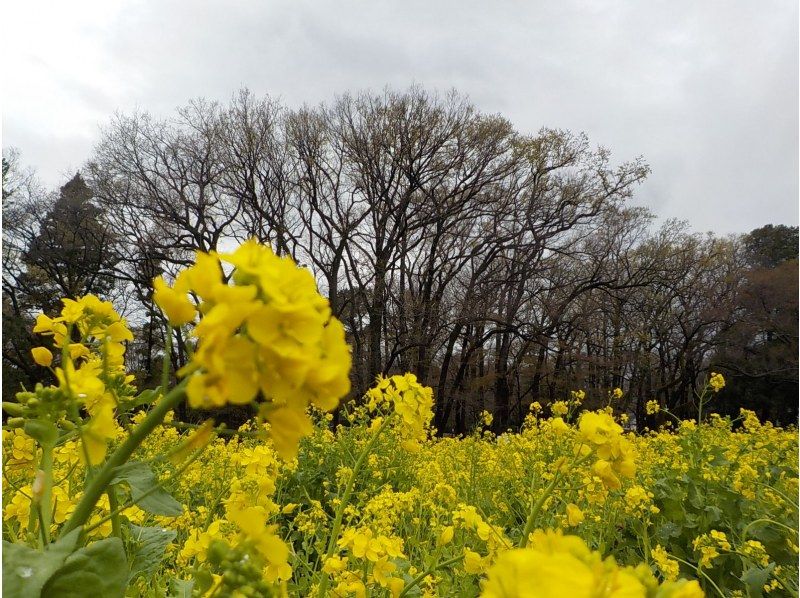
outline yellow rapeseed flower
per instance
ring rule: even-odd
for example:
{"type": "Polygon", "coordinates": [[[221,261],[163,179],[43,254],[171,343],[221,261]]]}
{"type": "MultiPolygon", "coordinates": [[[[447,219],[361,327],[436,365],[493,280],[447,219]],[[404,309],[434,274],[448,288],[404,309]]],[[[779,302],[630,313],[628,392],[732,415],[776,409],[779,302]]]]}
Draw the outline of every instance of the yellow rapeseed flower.
{"type": "Polygon", "coordinates": [[[310,404],[326,411],[332,410],[350,390],[351,357],[341,322],[332,316],[327,300],[318,293],[314,279],[308,270],[298,267],[289,257],[277,257],[270,248],[250,239],[229,255],[198,252],[194,265],[177,274],[175,289],[170,289],[157,279],[157,300],[173,323],[185,321],[190,315],[187,293],[191,291],[199,297],[202,317],[192,333],[199,341],[189,364],[179,371],[179,376],[190,376],[187,386],[187,397],[191,407],[214,408],[230,404],[247,404],[263,398],[258,414],[271,423],[270,433],[278,453],[287,458],[295,456],[299,439],[311,432],[312,426],[306,410],[310,404]],[[224,280],[220,259],[234,266],[230,285],[224,280]]]}
{"type": "Polygon", "coordinates": [[[721,391],[725,386],[725,380],[722,374],[712,372],[709,380],[709,384],[712,388],[715,393],[721,391]]]}
{"type": "Polygon", "coordinates": [[[188,289],[182,289],[177,284],[174,288],[167,285],[162,277],[158,276],[153,281],[153,300],[164,313],[172,326],[180,326],[188,323],[192,321],[197,313],[194,305],[188,297],[187,293],[188,289]]]}
{"type": "Polygon", "coordinates": [[[654,415],[660,411],[660,405],[656,400],[651,400],[646,402],[646,413],[649,415],[654,415]]]}
{"type": "Polygon", "coordinates": [[[567,522],[569,526],[574,527],[582,523],[584,519],[584,515],[580,508],[576,505],[570,502],[566,507],[567,522]]]}
{"type": "Polygon", "coordinates": [[[107,447],[107,441],[116,438],[117,428],[112,406],[105,403],[99,408],[82,431],[82,437],[91,466],[102,462],[105,458],[107,447]]]}
{"type": "Polygon", "coordinates": [[[49,367],[52,363],[53,359],[53,355],[51,351],[45,347],[36,347],[30,350],[34,361],[38,365],[45,367],[49,367]]]}

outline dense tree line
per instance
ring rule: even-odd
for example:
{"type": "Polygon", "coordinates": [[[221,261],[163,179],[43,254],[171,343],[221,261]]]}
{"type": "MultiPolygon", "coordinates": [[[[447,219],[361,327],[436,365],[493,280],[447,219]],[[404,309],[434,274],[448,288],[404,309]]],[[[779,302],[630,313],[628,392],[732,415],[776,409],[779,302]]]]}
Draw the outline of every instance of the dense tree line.
{"type": "MultiPolygon", "coordinates": [[[[652,213],[625,204],[650,171],[642,159],[616,164],[607,149],[591,146],[586,136],[548,129],[524,136],[501,116],[483,114],[456,92],[441,97],[414,87],[408,91],[344,95],[327,104],[294,110],[243,90],[225,105],[198,100],[161,121],[144,112],[117,116],[106,127],[86,168],[52,198],[41,192],[10,157],[3,170],[4,262],[3,275],[4,391],[42,375],[28,364],[29,324],[36,311],[52,309],[58,297],[93,292],[113,299],[137,328],[137,339],[128,354],[142,384],[153,384],[163,354],[163,322],[149,299],[151,278],[190,262],[193,251],[225,250],[252,236],[311,269],[346,328],[354,354],[354,397],[378,375],[411,370],[437,391],[436,427],[461,433],[472,426],[481,410],[493,411],[497,430],[519,425],[534,401],[545,406],[582,387],[591,406],[607,403],[609,389],[620,386],[626,393],[622,403],[639,425],[650,424],[643,407],[652,398],[680,413],[692,413],[695,388],[713,367],[730,377],[717,409],[734,412],[741,404],[784,424],[797,417],[797,227],[771,226],[733,237],[690,234],[685,224],[669,221],[656,229],[652,213]]],[[[173,361],[183,363],[188,339],[176,331],[173,361]]]]}

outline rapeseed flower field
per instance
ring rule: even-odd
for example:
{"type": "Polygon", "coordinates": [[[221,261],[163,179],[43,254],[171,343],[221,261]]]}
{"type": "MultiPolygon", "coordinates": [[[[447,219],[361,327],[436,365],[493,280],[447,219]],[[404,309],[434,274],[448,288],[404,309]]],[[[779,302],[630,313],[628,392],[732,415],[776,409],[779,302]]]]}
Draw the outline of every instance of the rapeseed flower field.
{"type": "Polygon", "coordinates": [[[230,255],[202,254],[169,285],[161,278],[154,280],[154,299],[172,326],[187,328],[195,340],[192,356],[171,387],[168,367],[158,389],[139,391],[125,367],[125,343],[133,340],[130,330],[111,304],[92,296],[66,300],[59,316],[41,314],[34,330],[44,341],[30,358],[53,372],[55,384],[22,392],[3,403],[7,418],[3,434],[3,587],[8,596],[65,596],[88,583],[101,596],[372,596],[601,597],[798,596],[798,430],[777,428],[744,409],[736,420],[713,415],[714,395],[725,386],[724,376],[713,373],[700,393],[698,419],[681,421],[655,402],[648,403],[648,413],[664,412],[666,426],[640,435],[625,431],[626,415],[613,409],[623,391],[610,388],[607,408],[586,411],[582,389],[546,408],[534,402],[522,428],[497,435],[490,431],[491,413],[466,437],[441,437],[431,427],[435,393],[412,373],[379,378],[362,399],[339,403],[349,392],[350,357],[342,324],[334,318],[308,272],[256,242],[247,242],[230,255]],[[212,409],[229,404],[253,405],[256,416],[236,431],[214,424],[212,409]],[[206,423],[191,425],[174,420],[173,409],[182,401],[210,411],[206,423]]]}

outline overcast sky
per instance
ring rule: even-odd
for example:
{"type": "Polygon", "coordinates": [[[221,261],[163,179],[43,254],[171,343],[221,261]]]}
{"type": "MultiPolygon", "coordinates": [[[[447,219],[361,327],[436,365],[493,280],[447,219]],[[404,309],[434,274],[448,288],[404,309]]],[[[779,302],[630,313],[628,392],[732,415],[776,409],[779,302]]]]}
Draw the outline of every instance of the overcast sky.
{"type": "Polygon", "coordinates": [[[506,115],[520,131],[531,133],[544,126],[586,132],[593,143],[606,146],[620,162],[642,154],[652,167],[652,175],[638,190],[634,203],[650,207],[659,217],[687,219],[696,231],[741,232],[769,223],[798,224],[798,0],[568,2],[460,0],[328,1],[268,0],[200,1],[5,1],[2,12],[2,145],[18,147],[24,164],[35,167],[45,184],[58,186],[88,159],[100,129],[116,109],[127,113],[137,107],[164,116],[197,95],[225,101],[241,86],[282,98],[289,106],[320,103],[341,92],[418,84],[443,92],[453,87],[467,94],[481,110],[506,115]]]}

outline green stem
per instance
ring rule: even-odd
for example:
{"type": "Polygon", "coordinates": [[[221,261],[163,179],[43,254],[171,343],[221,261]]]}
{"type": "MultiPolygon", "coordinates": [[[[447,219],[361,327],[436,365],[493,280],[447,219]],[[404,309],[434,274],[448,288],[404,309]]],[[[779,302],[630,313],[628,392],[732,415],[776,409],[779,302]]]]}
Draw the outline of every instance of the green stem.
{"type": "Polygon", "coordinates": [[[698,397],[698,427],[702,422],[702,410],[704,405],[706,401],[706,396],[710,387],[708,381],[704,386],[702,391],[698,397]]]}
{"type": "Polygon", "coordinates": [[[648,530],[648,522],[647,520],[642,523],[642,537],[644,545],[645,561],[648,566],[650,565],[651,561],[651,548],[648,530]]]}
{"type": "Polygon", "coordinates": [[[115,475],[116,468],[124,464],[154,428],[160,424],[171,410],[184,398],[185,393],[186,379],[162,398],[139,425],[133,429],[129,436],[111,455],[101,469],[91,480],[70,518],[65,524],[61,533],[65,534],[86,523],[99,498],[115,475]]]}
{"type": "Polygon", "coordinates": [[[754,480],[754,483],[758,485],[764,486],[768,488],[782,498],[795,510],[800,510],[800,506],[797,502],[793,500],[773,486],[767,483],[761,482],[757,480],[754,480]]]}
{"type": "MultiPolygon", "coordinates": [[[[344,494],[336,512],[332,529],[329,538],[326,553],[323,559],[323,563],[332,556],[335,549],[341,526],[344,511],[349,502],[353,491],[355,480],[359,472],[375,444],[377,440],[389,421],[389,417],[386,417],[365,446],[358,458],[350,475],[344,494]]],[[[323,573],[319,588],[318,596],[322,598],[327,595],[328,575],[323,573]]]]}
{"type": "MultiPolygon", "coordinates": [[[[89,533],[102,525],[110,519],[112,520],[112,527],[114,518],[152,494],[157,491],[163,488],[167,482],[171,482],[180,476],[204,451],[206,447],[205,446],[198,449],[183,463],[181,467],[177,470],[166,480],[156,484],[148,490],[139,495],[132,497],[122,505],[114,508],[110,513],[92,525],[86,528],[85,533],[89,533]]],[[[202,529],[208,528],[210,522],[208,518],[202,529]]],[[[213,513],[210,511],[209,516],[213,513]]]]}
{"type": "Polygon", "coordinates": [[[703,577],[712,585],[722,598],[725,598],[725,595],[722,591],[717,585],[702,569],[699,565],[695,565],[672,554],[668,554],[668,556],[679,562],[680,562],[694,569],[697,573],[703,577]]]}
{"type": "Polygon", "coordinates": [[[31,540],[36,540],[35,530],[38,520],[38,509],[32,501],[29,513],[27,531],[27,537],[31,540]]]}
{"type": "Polygon", "coordinates": [[[43,516],[43,509],[41,501],[40,503],[34,505],[36,511],[39,523],[40,531],[41,535],[42,545],[45,549],[49,544],[49,526],[47,527],[45,526],[43,516]]]}
{"type": "Polygon", "coordinates": [[[53,451],[54,447],[52,443],[47,443],[42,445],[42,456],[40,465],[40,469],[44,472],[44,486],[40,504],[41,508],[41,515],[43,530],[43,535],[46,544],[49,544],[49,533],[52,514],[53,460],[53,451]]]}
{"type": "MultiPolygon", "coordinates": [[[[536,519],[546,500],[553,492],[557,483],[562,477],[561,468],[555,473],[553,478],[543,492],[539,499],[534,503],[528,516],[519,547],[526,548],[528,541],[528,537],[532,531],[536,519]]],[[[566,468],[571,470],[579,466],[591,457],[592,452],[580,457],[575,456],[566,468]]],[[[584,445],[582,444],[578,446],[578,451],[584,445]]]]}
{"type": "Polygon", "coordinates": [[[744,529],[742,533],[742,537],[743,539],[747,538],[749,531],[750,527],[756,524],[761,523],[769,523],[787,530],[793,534],[797,534],[797,530],[791,527],[781,523],[772,520],[767,518],[761,518],[753,521],[748,524],[744,529]]]}
{"type": "Polygon", "coordinates": [[[792,588],[789,585],[782,577],[778,576],[773,573],[773,576],[778,583],[794,598],[798,598],[798,593],[792,588]]]}
{"type": "Polygon", "coordinates": [[[463,554],[445,561],[437,564],[421,573],[408,584],[404,588],[397,598],[403,598],[412,589],[416,587],[429,575],[438,570],[456,563],[463,559],[463,554]]]}
{"type": "Polygon", "coordinates": [[[557,471],[551,481],[540,496],[538,500],[533,504],[528,516],[519,545],[520,548],[526,548],[528,541],[528,537],[532,530],[536,519],[545,501],[552,493],[561,477],[561,472],[557,471]]]}
{"type": "Polygon", "coordinates": [[[109,502],[110,516],[112,527],[112,535],[121,539],[121,527],[118,509],[119,505],[115,490],[113,486],[109,485],[106,490],[109,502]]]}

